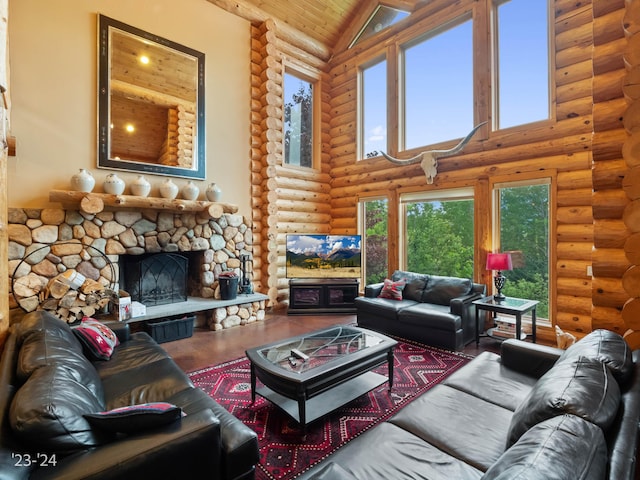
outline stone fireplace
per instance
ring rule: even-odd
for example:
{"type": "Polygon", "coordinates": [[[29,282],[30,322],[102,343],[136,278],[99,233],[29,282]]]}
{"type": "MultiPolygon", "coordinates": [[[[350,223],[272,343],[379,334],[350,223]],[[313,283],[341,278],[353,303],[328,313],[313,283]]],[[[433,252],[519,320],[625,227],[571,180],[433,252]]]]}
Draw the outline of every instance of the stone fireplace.
{"type": "MultiPolygon", "coordinates": [[[[240,295],[235,305],[216,305],[220,298],[218,276],[224,271],[232,270],[240,274],[241,256],[252,254],[252,236],[249,221],[241,215],[225,213],[218,218],[213,218],[205,212],[175,212],[159,210],[130,210],[102,211],[93,215],[80,210],[60,209],[23,209],[11,208],[8,214],[10,291],[10,303],[12,314],[39,309],[48,281],[64,272],[72,271],[116,291],[122,288],[120,284],[122,261],[137,263],[136,259],[152,259],[159,253],[174,254],[187,259],[185,276],[188,280],[188,295],[200,300],[209,299],[206,322],[214,330],[264,319],[266,296],[260,295],[260,300],[243,303],[240,295]],[[21,295],[32,290],[36,295],[21,295]]],[[[150,260],[152,270],[156,268],[154,260],[150,260]]]]}

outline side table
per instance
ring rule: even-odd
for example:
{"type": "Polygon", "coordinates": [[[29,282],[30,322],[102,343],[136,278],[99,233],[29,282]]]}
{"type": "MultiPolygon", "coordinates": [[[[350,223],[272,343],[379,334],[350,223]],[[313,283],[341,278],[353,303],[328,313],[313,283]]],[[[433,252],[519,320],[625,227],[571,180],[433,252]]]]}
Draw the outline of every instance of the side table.
{"type": "Polygon", "coordinates": [[[532,334],[532,341],[536,344],[536,309],[539,302],[540,301],[507,297],[501,300],[496,300],[493,295],[471,302],[476,306],[475,329],[476,343],[478,346],[480,337],[479,316],[479,312],[482,310],[497,313],[501,313],[514,316],[516,320],[516,325],[515,338],[521,339],[521,331],[522,315],[530,311],[531,312],[532,334]]]}

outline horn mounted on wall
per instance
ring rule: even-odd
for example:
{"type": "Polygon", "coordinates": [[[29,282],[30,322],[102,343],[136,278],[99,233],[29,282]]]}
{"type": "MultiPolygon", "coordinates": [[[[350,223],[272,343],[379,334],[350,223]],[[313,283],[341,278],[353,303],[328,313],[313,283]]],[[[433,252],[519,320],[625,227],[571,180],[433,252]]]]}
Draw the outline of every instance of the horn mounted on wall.
{"type": "Polygon", "coordinates": [[[471,139],[480,127],[487,123],[486,121],[474,127],[468,135],[464,138],[454,147],[448,150],[435,150],[425,151],[411,158],[403,160],[394,158],[383,152],[381,152],[386,159],[395,164],[402,165],[408,165],[420,162],[422,170],[425,172],[427,183],[432,184],[437,173],[437,159],[452,156],[462,151],[464,147],[471,139]]]}

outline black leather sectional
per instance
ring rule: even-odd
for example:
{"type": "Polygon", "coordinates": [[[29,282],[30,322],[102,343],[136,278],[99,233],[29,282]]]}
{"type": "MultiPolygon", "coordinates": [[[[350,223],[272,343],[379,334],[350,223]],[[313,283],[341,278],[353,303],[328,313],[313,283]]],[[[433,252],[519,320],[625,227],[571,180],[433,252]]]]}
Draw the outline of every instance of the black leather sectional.
{"type": "Polygon", "coordinates": [[[565,351],[511,339],[503,342],[501,355],[484,352],[445,380],[419,397],[390,419],[370,429],[303,474],[300,480],[393,480],[414,479],[445,480],[597,480],[631,480],[635,478],[640,410],[640,350],[631,352],[621,335],[605,330],[596,330],[565,351]]]}
{"type": "Polygon", "coordinates": [[[466,278],[439,276],[398,270],[393,273],[391,280],[395,281],[406,280],[406,285],[402,292],[402,300],[397,300],[379,297],[384,284],[378,283],[365,286],[364,296],[355,299],[358,326],[416,341],[428,345],[459,351],[466,345],[475,339],[475,308],[472,302],[483,297],[486,293],[486,285],[478,284],[466,278]]]}
{"type": "Polygon", "coordinates": [[[67,324],[45,311],[26,314],[21,323],[11,326],[0,363],[0,479],[107,479],[184,478],[249,479],[254,477],[254,467],[259,460],[257,435],[201,390],[196,388],[166,352],[146,333],[130,333],[125,323],[111,324],[121,341],[109,360],[89,361],[80,343],[67,324]],[[138,425],[140,419],[128,420],[133,431],[113,434],[90,424],[84,415],[148,402],[164,402],[180,407],[186,415],[165,425],[138,425]]]}

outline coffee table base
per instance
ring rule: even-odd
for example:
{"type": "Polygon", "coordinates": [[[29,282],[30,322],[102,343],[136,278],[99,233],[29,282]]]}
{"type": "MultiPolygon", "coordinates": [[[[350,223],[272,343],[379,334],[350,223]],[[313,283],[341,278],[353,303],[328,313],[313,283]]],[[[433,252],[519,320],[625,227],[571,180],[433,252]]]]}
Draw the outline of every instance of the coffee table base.
{"type": "MultiPolygon", "coordinates": [[[[306,400],[305,405],[306,412],[304,426],[309,423],[339,408],[349,402],[365,394],[388,381],[388,377],[370,371],[341,384],[331,388],[325,392],[306,400]]],[[[298,401],[283,396],[264,386],[256,389],[256,393],[273,403],[283,410],[300,424],[300,414],[298,401]]]]}

